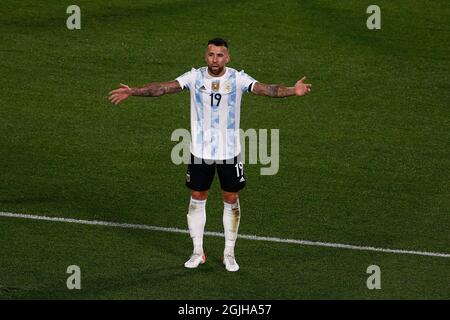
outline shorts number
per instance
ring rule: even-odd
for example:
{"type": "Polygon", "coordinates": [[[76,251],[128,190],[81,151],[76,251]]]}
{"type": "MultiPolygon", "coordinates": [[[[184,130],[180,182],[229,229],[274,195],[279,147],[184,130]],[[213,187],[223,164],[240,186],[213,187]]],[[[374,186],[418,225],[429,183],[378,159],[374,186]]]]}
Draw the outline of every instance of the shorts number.
{"type": "Polygon", "coordinates": [[[235,166],[237,174],[237,177],[239,177],[243,175],[243,164],[244,163],[240,162],[235,165],[235,166]]]}

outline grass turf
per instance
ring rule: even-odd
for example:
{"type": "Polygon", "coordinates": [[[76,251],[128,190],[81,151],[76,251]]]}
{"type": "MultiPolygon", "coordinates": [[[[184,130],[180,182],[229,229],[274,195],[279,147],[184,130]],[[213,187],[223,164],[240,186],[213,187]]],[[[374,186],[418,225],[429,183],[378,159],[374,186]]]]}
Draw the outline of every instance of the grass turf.
{"type": "MultiPolygon", "coordinates": [[[[155,99],[133,98],[118,107],[109,104],[105,95],[121,82],[135,86],[154,81],[170,80],[190,69],[204,64],[202,56],[206,40],[219,35],[230,40],[232,59],[230,66],[245,71],[262,82],[292,84],[306,73],[314,92],[305,98],[271,99],[248,95],[243,98],[241,128],[280,128],[280,172],[274,176],[259,176],[260,165],[246,165],[248,185],[241,195],[241,233],[449,253],[450,166],[449,55],[450,30],[447,25],[450,9],[445,2],[378,1],[382,11],[382,30],[369,32],[365,25],[369,1],[286,1],[280,4],[269,1],[248,2],[234,1],[136,1],[132,4],[122,1],[78,1],[82,14],[82,30],[70,31],[65,27],[67,5],[53,0],[43,4],[5,1],[0,10],[2,88],[0,134],[0,180],[0,210],[185,228],[189,192],[184,186],[185,167],[172,165],[170,158],[172,130],[189,126],[189,100],[187,92],[155,99]]],[[[417,257],[240,241],[237,250],[242,268],[238,275],[225,275],[219,263],[206,266],[198,274],[180,268],[191,248],[188,236],[64,225],[1,218],[0,286],[0,297],[5,298],[196,298],[450,298],[448,259],[417,257]],[[75,294],[65,289],[65,267],[76,262],[86,266],[83,290],[75,294]],[[372,263],[382,266],[383,288],[380,292],[367,291],[365,269],[372,263]],[[222,288],[211,288],[210,283],[220,283],[222,288]]],[[[222,207],[216,180],[208,202],[208,230],[221,231],[222,207]]],[[[223,240],[206,238],[213,259],[220,256],[223,240]]]]}

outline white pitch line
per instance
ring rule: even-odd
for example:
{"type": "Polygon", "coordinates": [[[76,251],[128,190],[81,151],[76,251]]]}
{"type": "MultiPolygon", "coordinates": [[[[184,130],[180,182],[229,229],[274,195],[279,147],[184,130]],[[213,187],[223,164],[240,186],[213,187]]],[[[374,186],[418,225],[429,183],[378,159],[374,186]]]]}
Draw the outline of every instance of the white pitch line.
{"type": "MultiPolygon", "coordinates": [[[[406,254],[437,257],[450,258],[450,254],[448,253],[427,252],[398,249],[380,248],[368,246],[360,246],[345,244],[322,242],[303,240],[289,239],[285,239],[273,237],[267,237],[252,235],[238,235],[239,238],[248,240],[274,242],[279,243],[287,243],[312,246],[327,247],[355,250],[380,252],[402,254],[406,254]]],[[[53,217],[5,212],[0,212],[0,217],[18,218],[36,220],[71,223],[89,225],[95,225],[134,229],[140,229],[165,232],[190,234],[188,230],[168,227],[162,227],[138,224],[119,223],[91,220],[83,220],[57,217],[53,217]]],[[[219,237],[224,237],[223,233],[215,232],[205,232],[204,235],[219,237]]]]}

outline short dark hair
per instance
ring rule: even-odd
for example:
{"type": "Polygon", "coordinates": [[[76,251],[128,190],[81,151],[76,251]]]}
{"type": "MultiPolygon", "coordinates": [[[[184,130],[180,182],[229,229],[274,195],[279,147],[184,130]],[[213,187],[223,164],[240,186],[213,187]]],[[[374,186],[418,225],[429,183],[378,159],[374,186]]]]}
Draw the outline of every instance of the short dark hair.
{"type": "Polygon", "coordinates": [[[208,45],[212,44],[216,46],[226,46],[224,47],[228,48],[228,44],[227,41],[221,38],[216,38],[212,39],[208,41],[208,45]]]}

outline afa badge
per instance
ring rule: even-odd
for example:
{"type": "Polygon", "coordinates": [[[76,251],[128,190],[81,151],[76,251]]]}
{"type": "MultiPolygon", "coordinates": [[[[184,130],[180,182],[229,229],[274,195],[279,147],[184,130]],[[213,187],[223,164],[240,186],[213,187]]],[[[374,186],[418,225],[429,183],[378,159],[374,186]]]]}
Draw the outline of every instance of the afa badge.
{"type": "Polygon", "coordinates": [[[213,81],[211,87],[212,85],[212,90],[215,91],[219,91],[220,85],[220,81],[213,81]]]}

